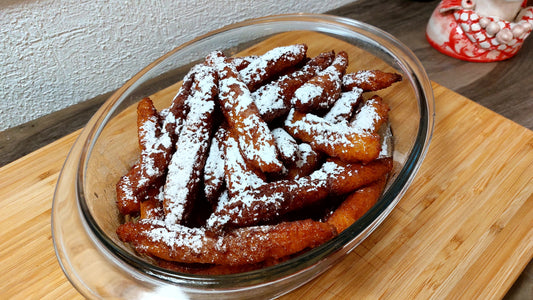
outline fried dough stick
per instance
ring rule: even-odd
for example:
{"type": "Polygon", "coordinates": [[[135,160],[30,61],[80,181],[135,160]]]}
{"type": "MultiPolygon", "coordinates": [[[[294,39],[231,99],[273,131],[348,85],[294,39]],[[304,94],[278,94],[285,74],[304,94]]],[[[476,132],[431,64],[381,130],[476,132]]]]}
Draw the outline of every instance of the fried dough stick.
{"type": "Polygon", "coordinates": [[[374,95],[369,99],[365,101],[361,107],[358,112],[350,123],[350,126],[358,131],[367,133],[376,134],[379,130],[382,125],[386,123],[388,119],[388,115],[390,108],[383,100],[380,96],[374,95]]]}
{"type": "Polygon", "coordinates": [[[285,122],[285,129],[293,136],[312,145],[312,147],[333,157],[337,157],[343,160],[353,162],[361,161],[368,162],[377,158],[381,149],[381,143],[379,134],[365,132],[353,127],[347,126],[347,124],[329,122],[319,116],[309,113],[302,113],[292,108],[285,122]]]}
{"type": "Polygon", "coordinates": [[[117,183],[116,187],[117,199],[117,205],[121,214],[125,215],[138,213],[140,208],[139,203],[144,200],[144,195],[149,187],[156,184],[166,172],[174,147],[174,143],[177,138],[185,114],[187,109],[185,106],[185,99],[189,96],[194,74],[192,69],[185,77],[183,83],[169,108],[160,114],[158,114],[152,102],[149,98],[145,98],[140,101],[137,108],[137,121],[139,145],[141,152],[139,162],[134,165],[127,174],[121,177],[117,183]],[[161,122],[162,115],[164,115],[163,121],[161,122]]]}
{"type": "Polygon", "coordinates": [[[222,192],[225,183],[224,180],[225,156],[224,151],[224,145],[227,133],[225,126],[220,126],[217,130],[212,139],[210,148],[204,168],[204,194],[208,202],[215,208],[217,200],[222,192]]]}
{"type": "Polygon", "coordinates": [[[235,229],[218,236],[209,235],[204,228],[191,228],[179,225],[170,226],[165,222],[149,220],[141,220],[136,223],[124,223],[118,227],[117,234],[122,241],[131,243],[137,252],[160,258],[169,261],[237,266],[262,262],[271,259],[282,258],[305,249],[315,247],[334,237],[337,233],[332,225],[308,219],[290,222],[285,222],[274,225],[258,226],[235,229]]]}
{"type": "Polygon", "coordinates": [[[315,151],[312,148],[308,143],[302,143],[298,144],[296,140],[282,128],[279,127],[272,130],[281,157],[287,169],[285,176],[285,179],[296,179],[308,175],[317,168],[320,160],[320,155],[315,151]]]}
{"type": "Polygon", "coordinates": [[[380,70],[362,70],[357,72],[344,75],[342,79],[342,87],[344,91],[350,91],[356,88],[361,88],[364,92],[381,90],[388,87],[394,83],[402,80],[402,75],[395,73],[384,72],[380,70]]]}
{"type": "Polygon", "coordinates": [[[318,73],[330,65],[334,57],[334,52],[324,52],[309,60],[302,68],[291,73],[283,76],[272,82],[264,85],[257,89],[252,95],[262,117],[267,123],[287,113],[290,108],[290,101],[293,96],[295,91],[318,73]]]}
{"type": "Polygon", "coordinates": [[[350,91],[342,92],[339,98],[324,117],[327,122],[334,123],[339,123],[344,122],[350,119],[354,112],[356,107],[362,102],[362,89],[358,88],[354,88],[354,89],[350,91]]]}
{"type": "Polygon", "coordinates": [[[307,45],[303,44],[294,45],[279,47],[273,49],[260,56],[256,59],[250,61],[246,67],[239,71],[239,75],[250,91],[254,91],[267,80],[271,79],[286,70],[301,63],[306,56],[307,49],[307,45]]]}
{"type": "Polygon", "coordinates": [[[233,134],[229,133],[227,136],[225,143],[225,155],[224,176],[229,196],[231,197],[247,189],[253,189],[265,184],[266,180],[265,175],[259,171],[250,167],[248,163],[243,158],[239,149],[238,144],[233,134]]]}
{"type": "Polygon", "coordinates": [[[221,202],[206,222],[207,227],[215,231],[227,226],[238,227],[254,225],[264,221],[268,221],[276,217],[319,201],[330,195],[340,195],[349,193],[358,188],[377,180],[389,172],[392,168],[392,161],[389,157],[372,161],[368,164],[354,163],[346,163],[336,159],[330,159],[318,170],[309,175],[296,180],[281,180],[265,184],[255,189],[246,190],[230,198],[225,202],[221,202]]]}
{"type": "Polygon", "coordinates": [[[240,76],[233,65],[227,62],[225,56],[220,52],[216,52],[209,55],[207,59],[208,64],[212,66],[217,70],[219,77],[219,99],[223,113],[231,131],[235,133],[237,138],[240,150],[244,158],[255,168],[259,169],[263,172],[271,173],[281,171],[283,165],[279,159],[274,139],[267,124],[262,120],[249,90],[244,83],[240,80],[240,76]]]}
{"type": "Polygon", "coordinates": [[[338,98],[341,92],[342,79],[348,64],[348,56],[346,52],[342,51],[337,54],[337,55],[331,65],[324,70],[320,72],[296,90],[292,99],[291,102],[297,110],[304,112],[308,112],[319,109],[329,108],[338,98]]]}
{"type": "Polygon", "coordinates": [[[194,78],[193,92],[187,100],[189,111],[176,144],[176,150],[169,164],[167,177],[164,189],[164,202],[165,220],[171,224],[177,223],[181,224],[186,221],[191,210],[203,177],[201,177],[209,149],[213,120],[213,114],[215,106],[215,99],[217,92],[217,79],[215,70],[205,65],[198,65],[194,78]]]}
{"type": "Polygon", "coordinates": [[[369,185],[357,190],[348,196],[326,221],[328,223],[334,226],[339,233],[346,229],[362,216],[376,203],[384,188],[387,180],[384,177],[369,185]]]}

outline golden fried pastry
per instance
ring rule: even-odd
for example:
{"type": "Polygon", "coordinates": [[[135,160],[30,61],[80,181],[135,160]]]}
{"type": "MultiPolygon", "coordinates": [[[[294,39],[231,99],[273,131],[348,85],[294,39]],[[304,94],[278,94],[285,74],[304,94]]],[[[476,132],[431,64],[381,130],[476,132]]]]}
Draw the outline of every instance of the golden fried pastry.
{"type": "Polygon", "coordinates": [[[268,80],[278,75],[284,71],[299,64],[306,57],[307,45],[301,44],[287,46],[274,48],[262,55],[257,59],[252,60],[248,65],[239,72],[240,77],[250,91],[254,91],[261,85],[268,80]]]}
{"type": "Polygon", "coordinates": [[[143,196],[150,186],[154,185],[156,181],[162,177],[167,168],[171,153],[172,144],[170,134],[162,128],[159,115],[152,102],[149,98],[144,98],[139,103],[137,107],[137,117],[139,145],[141,152],[140,161],[133,166],[127,174],[120,179],[116,186],[117,196],[117,202],[119,210],[122,214],[133,214],[139,212],[139,204],[143,200],[143,196]]]}
{"type": "Polygon", "coordinates": [[[387,103],[378,96],[361,97],[363,92],[385,87],[402,78],[371,70],[372,79],[354,84],[351,79],[364,77],[362,72],[344,75],[349,61],[346,52],[325,52],[313,58],[307,58],[307,45],[293,45],[276,48],[260,56],[227,57],[221,52],[213,52],[200,64],[190,69],[170,106],[158,112],[149,98],[141,100],[137,108],[140,158],[116,185],[117,205],[121,214],[133,216],[116,229],[120,240],[131,245],[140,254],[150,257],[161,267],[183,273],[217,275],[251,271],[285,261],[333,238],[367,211],[378,199],[393,165],[389,152],[390,134],[386,133],[389,109],[387,103]],[[345,199],[342,203],[331,199],[345,199]]]}
{"type": "Polygon", "coordinates": [[[293,180],[281,180],[264,184],[254,189],[247,189],[225,201],[220,204],[207,221],[207,227],[214,231],[218,231],[225,226],[240,227],[253,225],[270,220],[278,216],[317,202],[330,195],[340,195],[349,193],[382,177],[392,169],[392,161],[387,158],[373,161],[367,164],[355,163],[346,163],[336,159],[332,159],[323,164],[320,169],[308,176],[293,180]]]}
{"type": "Polygon", "coordinates": [[[254,100],[263,119],[267,122],[271,121],[286,114],[290,108],[290,101],[293,96],[295,91],[310,79],[330,65],[334,57],[334,52],[325,52],[309,60],[304,67],[286,75],[282,76],[278,79],[262,86],[252,93],[254,100]]]}
{"type": "Polygon", "coordinates": [[[384,72],[379,70],[363,70],[355,73],[351,73],[347,74],[342,78],[343,90],[348,91],[352,90],[355,88],[359,88],[366,92],[371,91],[375,91],[386,88],[390,86],[394,83],[402,80],[402,75],[395,73],[384,72]]]}
{"type": "Polygon", "coordinates": [[[243,70],[245,68],[249,65],[254,61],[260,59],[260,56],[254,55],[249,55],[251,56],[235,57],[228,57],[228,61],[235,66],[236,70],[239,71],[243,70]]]}
{"type": "Polygon", "coordinates": [[[310,113],[302,113],[292,108],[285,122],[285,128],[290,134],[299,139],[310,144],[316,149],[330,156],[340,158],[345,161],[354,162],[361,161],[368,162],[377,158],[381,149],[381,140],[378,134],[369,133],[361,131],[354,127],[341,123],[335,123],[327,122],[325,119],[310,113]]]}
{"type": "Polygon", "coordinates": [[[162,203],[162,199],[158,199],[160,198],[156,196],[155,197],[151,197],[148,199],[140,203],[140,218],[143,219],[150,219],[163,220],[164,216],[164,212],[162,203]]]}
{"type": "Polygon", "coordinates": [[[272,130],[272,133],[274,137],[277,147],[279,151],[280,157],[285,164],[294,164],[298,159],[299,152],[298,145],[297,141],[289,134],[282,128],[279,127],[272,130]]]}
{"type": "Polygon", "coordinates": [[[382,125],[386,123],[388,119],[388,113],[390,109],[380,96],[376,95],[365,101],[360,110],[350,124],[351,127],[356,129],[361,132],[376,134],[382,125]]]}
{"type": "Polygon", "coordinates": [[[216,207],[217,200],[220,196],[225,185],[224,177],[225,175],[225,146],[224,146],[227,134],[227,130],[225,126],[220,126],[212,139],[209,152],[204,168],[204,194],[207,201],[214,207],[216,207]]]}
{"type": "Polygon", "coordinates": [[[218,97],[221,108],[228,123],[231,131],[235,133],[239,144],[239,147],[244,158],[255,167],[264,172],[279,172],[282,168],[282,164],[278,157],[277,150],[274,139],[267,124],[263,121],[255,104],[251,95],[250,91],[240,79],[239,74],[233,66],[227,62],[223,54],[219,52],[210,55],[206,61],[217,70],[219,77],[219,93],[218,97]]]}
{"type": "Polygon", "coordinates": [[[225,145],[225,153],[226,161],[224,167],[225,180],[229,195],[232,197],[247,189],[254,189],[266,183],[266,178],[264,174],[257,170],[250,167],[246,160],[242,156],[238,146],[238,144],[233,134],[229,133],[226,138],[225,145]]]}
{"type": "Polygon", "coordinates": [[[127,222],[119,226],[117,233],[120,239],[125,242],[131,243],[137,252],[160,258],[168,261],[236,266],[258,263],[271,259],[281,258],[321,244],[335,236],[337,233],[333,225],[308,219],[290,222],[284,222],[274,225],[255,226],[235,229],[218,236],[207,234],[204,228],[191,228],[180,225],[169,225],[162,221],[142,219],[136,223],[127,222]]]}
{"type": "Polygon", "coordinates": [[[165,220],[171,223],[181,224],[185,222],[191,210],[201,183],[199,175],[203,169],[208,153],[212,128],[215,104],[214,100],[217,92],[217,79],[215,70],[207,66],[199,65],[195,73],[192,92],[187,101],[189,110],[176,144],[176,150],[168,167],[168,172],[164,189],[164,200],[165,220]]]}
{"type": "Polygon", "coordinates": [[[328,122],[333,123],[337,123],[344,122],[350,119],[353,114],[356,107],[361,103],[362,99],[362,89],[354,88],[353,90],[341,93],[339,98],[323,118],[328,122]]]}
{"type": "Polygon", "coordinates": [[[340,205],[328,218],[326,222],[334,226],[339,233],[346,229],[362,216],[376,203],[382,192],[385,186],[386,178],[384,177],[356,191],[349,195],[340,205]]]}
{"type": "Polygon", "coordinates": [[[321,161],[321,155],[314,150],[312,148],[309,144],[305,143],[298,144],[297,160],[293,164],[289,164],[286,176],[286,179],[297,179],[308,175],[312,173],[319,165],[321,161]]]}
{"type": "Polygon", "coordinates": [[[348,56],[345,51],[341,51],[337,55],[331,65],[324,70],[320,72],[296,90],[292,99],[291,102],[297,110],[304,112],[308,112],[319,109],[329,108],[337,99],[341,92],[342,79],[348,64],[348,56]]]}

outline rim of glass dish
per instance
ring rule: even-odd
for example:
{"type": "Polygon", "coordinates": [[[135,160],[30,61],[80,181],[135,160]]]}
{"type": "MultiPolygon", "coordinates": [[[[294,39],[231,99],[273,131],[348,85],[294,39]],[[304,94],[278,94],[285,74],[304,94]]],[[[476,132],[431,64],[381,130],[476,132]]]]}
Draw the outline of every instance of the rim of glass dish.
{"type": "Polygon", "coordinates": [[[143,274],[169,283],[196,286],[228,288],[233,287],[257,285],[277,280],[284,277],[298,273],[312,266],[336,252],[357,238],[373,225],[378,225],[391,211],[403,195],[417,172],[426,154],[432,135],[434,119],[434,101],[430,82],[421,63],[411,50],[391,35],[375,27],[362,22],[347,18],[321,14],[286,14],[257,18],[229,25],[208,33],[181,45],[156,60],[144,68],[109,98],[98,112],[99,117],[89,131],[81,153],[77,173],[76,188],[82,220],[105,248],[99,251],[106,251],[143,274]],[[139,78],[165,59],[180,50],[218,33],[262,23],[275,23],[280,21],[289,22],[297,22],[302,21],[323,23],[347,28],[359,35],[389,44],[387,50],[395,50],[391,55],[397,59],[399,66],[413,85],[415,96],[422,101],[418,101],[420,119],[417,136],[404,166],[378,202],[361,218],[333,239],[290,260],[273,266],[247,272],[227,275],[198,275],[176,272],[156,266],[126,251],[111,240],[100,227],[92,216],[85,201],[83,180],[91,152],[95,142],[103,129],[110,114],[119,105],[123,95],[139,78]]]}

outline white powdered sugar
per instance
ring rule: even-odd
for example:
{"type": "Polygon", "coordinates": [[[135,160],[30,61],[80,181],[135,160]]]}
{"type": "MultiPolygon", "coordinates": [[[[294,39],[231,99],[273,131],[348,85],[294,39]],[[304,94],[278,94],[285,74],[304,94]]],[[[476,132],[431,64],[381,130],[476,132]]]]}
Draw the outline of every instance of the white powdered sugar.
{"type": "Polygon", "coordinates": [[[358,71],[357,73],[353,74],[348,74],[344,76],[342,80],[344,85],[348,86],[353,85],[358,86],[364,83],[368,83],[375,78],[375,74],[372,71],[368,70],[364,70],[362,71],[358,71]]]}
{"type": "Polygon", "coordinates": [[[302,51],[303,47],[302,45],[292,45],[290,46],[278,47],[271,50],[267,52],[261,56],[257,59],[253,60],[246,68],[242,69],[239,73],[242,80],[246,85],[253,81],[260,81],[265,74],[265,71],[269,65],[281,60],[294,60],[294,57],[299,55],[302,51]]]}
{"type": "Polygon", "coordinates": [[[215,135],[212,139],[211,144],[204,168],[204,182],[205,184],[204,189],[206,196],[211,195],[215,192],[216,188],[221,185],[224,179],[225,153],[224,155],[223,142],[221,139],[224,134],[226,134],[221,131],[225,131],[221,126],[215,135]]]}
{"type": "Polygon", "coordinates": [[[234,138],[230,136],[226,141],[226,165],[227,175],[226,179],[227,187],[232,195],[237,194],[245,190],[258,188],[266,182],[254,172],[247,167],[245,161],[242,156],[237,143],[234,138]]]}
{"type": "Polygon", "coordinates": [[[298,145],[298,159],[294,165],[298,168],[304,167],[303,166],[308,163],[308,159],[313,156],[317,156],[317,154],[308,143],[301,143],[299,144],[298,145]]]}
{"type": "Polygon", "coordinates": [[[332,123],[338,123],[346,121],[350,118],[353,113],[354,109],[357,105],[361,98],[363,90],[359,88],[355,88],[354,90],[346,92],[341,93],[339,98],[324,117],[325,120],[332,123]]]}
{"type": "Polygon", "coordinates": [[[176,224],[168,224],[170,223],[156,220],[141,220],[141,222],[148,223],[155,226],[151,230],[146,233],[147,237],[155,242],[161,242],[169,246],[173,249],[180,248],[185,248],[189,249],[194,253],[200,253],[202,249],[203,249],[207,239],[205,229],[201,228],[192,228],[176,224]]]}
{"type": "Polygon", "coordinates": [[[282,96],[283,88],[274,82],[275,83],[264,85],[259,89],[255,91],[252,95],[260,114],[263,116],[278,110],[283,110],[287,108],[287,106],[282,96]]]}
{"type": "Polygon", "coordinates": [[[239,79],[238,74],[234,66],[224,61],[224,59],[218,57],[211,60],[219,73],[219,98],[223,105],[224,110],[231,127],[237,132],[239,136],[238,140],[240,149],[247,160],[257,162],[261,165],[282,165],[277,158],[277,150],[272,136],[267,124],[262,120],[249,90],[245,84],[239,79]]]}
{"type": "Polygon", "coordinates": [[[187,99],[187,103],[190,108],[186,119],[176,145],[176,151],[172,157],[168,170],[167,181],[165,185],[165,202],[166,220],[169,224],[173,224],[182,222],[185,212],[185,207],[188,203],[193,192],[191,186],[197,186],[201,178],[201,166],[199,166],[202,154],[206,152],[209,144],[209,139],[211,127],[209,120],[215,106],[212,93],[216,88],[213,73],[210,73],[206,70],[200,69],[204,72],[197,71],[195,76],[199,76],[203,79],[196,80],[197,84],[195,93],[187,99]]]}
{"type": "Polygon", "coordinates": [[[295,139],[282,128],[276,128],[272,130],[272,133],[281,156],[285,159],[291,161],[295,161],[297,158],[299,150],[298,145],[295,139]]]}
{"type": "Polygon", "coordinates": [[[355,128],[359,132],[371,132],[377,130],[376,126],[381,120],[380,114],[377,112],[376,108],[373,104],[377,101],[373,99],[368,99],[357,114],[355,118],[351,123],[351,127],[355,128]]]}

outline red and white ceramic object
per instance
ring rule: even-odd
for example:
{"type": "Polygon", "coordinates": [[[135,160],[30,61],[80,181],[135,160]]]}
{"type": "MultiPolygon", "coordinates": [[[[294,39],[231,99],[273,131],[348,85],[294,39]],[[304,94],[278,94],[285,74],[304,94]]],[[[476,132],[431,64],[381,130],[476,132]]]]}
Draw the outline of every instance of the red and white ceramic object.
{"type": "Polygon", "coordinates": [[[527,0],[442,0],[434,11],[427,25],[426,36],[431,45],[444,54],[467,61],[484,62],[500,61],[510,58],[516,54],[533,28],[533,6],[527,7],[527,0]]]}

